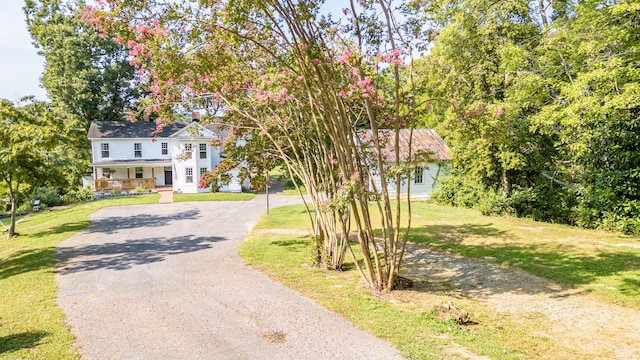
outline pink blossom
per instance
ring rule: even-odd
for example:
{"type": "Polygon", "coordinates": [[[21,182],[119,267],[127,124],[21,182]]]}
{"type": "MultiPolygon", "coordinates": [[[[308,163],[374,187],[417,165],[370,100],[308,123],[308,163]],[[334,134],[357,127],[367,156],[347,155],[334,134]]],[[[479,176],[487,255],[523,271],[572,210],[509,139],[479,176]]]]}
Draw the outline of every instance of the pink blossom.
{"type": "Polygon", "coordinates": [[[405,64],[403,60],[398,58],[394,58],[396,59],[391,60],[390,64],[393,65],[404,66],[405,64]]]}
{"type": "Polygon", "coordinates": [[[503,107],[499,109],[494,113],[494,117],[498,117],[502,115],[504,113],[505,109],[504,107],[503,107]]]}
{"type": "Polygon", "coordinates": [[[396,48],[397,49],[393,49],[390,54],[391,56],[396,57],[400,56],[402,53],[402,51],[401,50],[396,48]]]}

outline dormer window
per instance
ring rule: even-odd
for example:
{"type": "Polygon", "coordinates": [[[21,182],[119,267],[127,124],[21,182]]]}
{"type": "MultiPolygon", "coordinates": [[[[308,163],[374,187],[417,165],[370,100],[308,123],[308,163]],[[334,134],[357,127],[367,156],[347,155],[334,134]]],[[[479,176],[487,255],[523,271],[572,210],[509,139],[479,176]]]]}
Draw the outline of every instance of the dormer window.
{"type": "Polygon", "coordinates": [[[134,143],[134,157],[137,158],[142,158],[142,144],[140,143],[134,143]]]}
{"type": "Polygon", "coordinates": [[[110,156],[109,148],[109,144],[107,143],[101,143],[101,154],[102,158],[109,158],[110,156]]]}

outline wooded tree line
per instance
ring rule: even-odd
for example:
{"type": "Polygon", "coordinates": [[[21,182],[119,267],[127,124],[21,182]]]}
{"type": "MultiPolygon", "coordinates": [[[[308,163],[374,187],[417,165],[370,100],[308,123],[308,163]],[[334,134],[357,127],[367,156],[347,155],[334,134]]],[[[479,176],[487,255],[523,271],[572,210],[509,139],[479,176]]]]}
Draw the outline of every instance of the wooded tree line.
{"type": "Polygon", "coordinates": [[[425,103],[421,119],[424,125],[437,127],[454,152],[453,176],[444,181],[435,197],[440,201],[461,206],[476,206],[486,213],[511,213],[541,220],[573,224],[590,228],[600,228],[638,234],[640,230],[640,71],[640,1],[548,1],[498,1],[468,0],[458,1],[425,2],[425,19],[435,24],[432,33],[433,45],[430,54],[416,61],[416,71],[422,90],[421,101],[425,103]]]}

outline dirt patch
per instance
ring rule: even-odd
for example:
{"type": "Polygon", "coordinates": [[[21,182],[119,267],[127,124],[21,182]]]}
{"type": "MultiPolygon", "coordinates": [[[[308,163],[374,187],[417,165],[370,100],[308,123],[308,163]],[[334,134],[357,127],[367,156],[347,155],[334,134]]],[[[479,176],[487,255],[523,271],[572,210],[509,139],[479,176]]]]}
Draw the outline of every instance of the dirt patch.
{"type": "Polygon", "coordinates": [[[286,343],[286,333],[285,333],[281,331],[268,331],[270,332],[263,333],[261,334],[261,338],[267,342],[273,344],[282,344],[286,343]]]}
{"type": "Polygon", "coordinates": [[[565,287],[521,271],[494,263],[492,259],[478,260],[452,254],[421,244],[408,244],[401,275],[414,280],[416,290],[397,292],[394,302],[404,306],[423,307],[427,310],[437,306],[436,297],[429,294],[440,293],[457,298],[478,302],[516,322],[527,317],[535,317],[543,328],[542,335],[567,349],[567,357],[634,359],[640,359],[640,311],[598,301],[574,288],[565,287]]]}

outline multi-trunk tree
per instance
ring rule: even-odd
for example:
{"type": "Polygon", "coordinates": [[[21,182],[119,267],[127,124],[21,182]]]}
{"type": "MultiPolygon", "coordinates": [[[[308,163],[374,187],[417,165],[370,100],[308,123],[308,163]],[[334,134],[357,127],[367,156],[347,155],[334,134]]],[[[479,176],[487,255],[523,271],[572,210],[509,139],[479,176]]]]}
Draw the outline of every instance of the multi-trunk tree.
{"type": "MultiPolygon", "coordinates": [[[[409,12],[400,20],[390,1],[347,2],[339,17],[321,15],[321,1],[255,0],[200,2],[108,1],[99,8],[87,8],[85,18],[130,48],[131,62],[137,67],[150,94],[143,103],[145,112],[159,113],[158,130],[162,129],[175,106],[208,101],[225,109],[224,125],[231,126],[238,136],[249,133],[264,140],[264,156],[274,156],[285,165],[292,179],[298,179],[307,190],[311,200],[307,208],[313,230],[318,262],[328,268],[341,268],[345,253],[350,253],[358,270],[375,290],[393,289],[398,275],[410,226],[410,212],[402,209],[403,194],[388,194],[386,184],[394,184],[397,189],[409,174],[411,159],[401,159],[398,151],[393,162],[387,164],[380,154],[385,141],[378,136],[378,129],[398,130],[411,125],[411,97],[406,97],[406,78],[401,78],[400,67],[404,66],[404,58],[412,54],[413,31],[399,23],[410,18],[409,12]],[[364,256],[358,261],[349,241],[354,232],[364,256]],[[369,189],[368,180],[374,174],[381,176],[381,188],[369,189]],[[360,134],[361,129],[372,129],[371,142],[363,143],[360,134]]],[[[397,149],[399,137],[393,135],[397,149]]]]}

